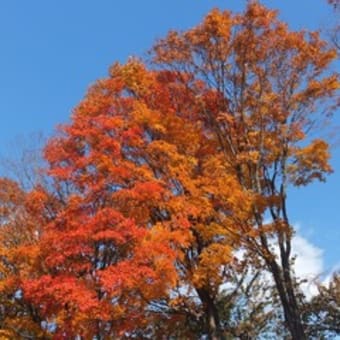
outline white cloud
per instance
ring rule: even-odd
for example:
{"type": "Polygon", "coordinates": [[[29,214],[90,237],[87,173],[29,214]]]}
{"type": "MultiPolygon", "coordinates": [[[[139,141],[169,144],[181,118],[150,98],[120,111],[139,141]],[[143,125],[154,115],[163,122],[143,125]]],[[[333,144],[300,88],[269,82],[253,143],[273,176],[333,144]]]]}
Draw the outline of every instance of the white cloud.
{"type": "Polygon", "coordinates": [[[332,268],[323,279],[322,281],[322,285],[329,287],[329,285],[333,277],[333,274],[340,271],[340,262],[338,263],[332,267],[332,268]]]}
{"type": "MultiPolygon", "coordinates": [[[[309,299],[318,294],[317,284],[322,284],[327,285],[336,269],[340,270],[340,263],[329,272],[325,272],[324,262],[323,258],[324,250],[312,243],[306,238],[299,233],[300,227],[297,223],[294,227],[296,233],[292,240],[292,249],[291,253],[295,260],[293,266],[296,275],[298,279],[307,281],[300,286],[307,299],[309,299]]],[[[243,259],[245,254],[244,250],[241,249],[234,253],[234,256],[241,260],[243,259]]],[[[261,276],[263,280],[270,281],[272,282],[272,278],[270,272],[263,272],[261,276]]],[[[277,256],[279,255],[279,249],[274,240],[272,242],[272,249],[277,256]]],[[[225,289],[230,288],[231,284],[225,284],[220,288],[225,289]]]]}
{"type": "MultiPolygon", "coordinates": [[[[301,229],[299,224],[295,224],[294,228],[296,232],[292,240],[292,249],[291,254],[295,259],[293,266],[293,268],[298,279],[305,280],[300,286],[307,299],[309,299],[318,294],[317,284],[321,282],[323,284],[325,279],[321,280],[324,273],[323,250],[312,243],[306,238],[302,236],[299,232],[301,229]]],[[[279,249],[274,240],[272,244],[274,253],[278,256],[279,254],[279,249]]],[[[272,281],[270,273],[264,274],[264,278],[272,281]]]]}
{"type": "Polygon", "coordinates": [[[296,274],[298,278],[303,279],[308,281],[302,284],[301,287],[307,298],[311,298],[313,296],[317,294],[317,290],[316,283],[319,279],[324,270],[323,259],[323,250],[316,246],[300,235],[296,234],[292,241],[292,255],[296,257],[294,265],[294,269],[296,274]]]}

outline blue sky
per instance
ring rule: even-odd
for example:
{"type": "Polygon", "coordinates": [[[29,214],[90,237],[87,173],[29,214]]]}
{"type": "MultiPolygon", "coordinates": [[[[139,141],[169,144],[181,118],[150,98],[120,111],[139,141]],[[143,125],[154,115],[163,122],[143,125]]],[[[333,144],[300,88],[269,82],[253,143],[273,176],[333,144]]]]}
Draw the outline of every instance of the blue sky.
{"type": "MultiPolygon", "coordinates": [[[[184,29],[198,23],[209,9],[216,7],[240,10],[245,1],[237,0],[174,0],[170,1],[148,0],[144,1],[134,0],[115,1],[111,0],[30,0],[2,0],[0,4],[0,119],[0,153],[5,154],[8,149],[8,144],[19,136],[41,131],[47,134],[51,133],[57,124],[67,122],[73,108],[81,99],[89,85],[97,79],[104,76],[110,64],[116,61],[125,61],[128,56],[135,55],[141,56],[152,44],[155,39],[164,36],[169,29],[184,29]]],[[[340,263],[338,245],[340,241],[340,201],[338,197],[340,190],[340,149],[334,148],[332,163],[335,171],[326,184],[315,184],[309,187],[291,191],[289,202],[291,221],[299,226],[299,234],[315,246],[323,250],[324,270],[329,270],[340,263]]],[[[279,9],[281,19],[286,20],[293,29],[326,27],[333,16],[325,0],[268,0],[262,2],[270,7],[279,9]]],[[[334,121],[339,124],[340,120],[337,116],[334,121]]]]}

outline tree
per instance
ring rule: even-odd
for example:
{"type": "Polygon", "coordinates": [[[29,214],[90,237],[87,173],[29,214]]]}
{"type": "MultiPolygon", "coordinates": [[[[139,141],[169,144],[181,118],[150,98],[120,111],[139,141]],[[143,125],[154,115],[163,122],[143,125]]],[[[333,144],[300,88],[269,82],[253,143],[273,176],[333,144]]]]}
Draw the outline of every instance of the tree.
{"type": "MultiPolygon", "coordinates": [[[[224,165],[219,170],[219,159],[209,153],[216,148],[216,141],[206,136],[201,124],[195,118],[194,98],[172,72],[148,71],[139,61],[132,60],[125,65],[113,65],[109,78],[100,81],[92,87],[87,96],[74,112],[72,123],[62,129],[60,136],[52,139],[46,149],[46,158],[50,165],[49,173],[54,179],[57,193],[58,209],[48,221],[40,242],[41,259],[48,274],[25,282],[24,288],[25,298],[38,306],[46,319],[56,320],[58,334],[105,337],[132,334],[147,336],[152,323],[152,334],[160,323],[165,322],[171,330],[184,320],[190,320],[196,325],[200,324],[201,332],[210,336],[222,335],[216,301],[221,283],[228,277],[221,267],[231,261],[231,253],[238,241],[238,235],[233,231],[235,223],[247,217],[246,202],[250,199],[234,178],[224,171],[224,165]]],[[[180,331],[182,335],[198,331],[183,327],[180,331]]]]}
{"type": "MultiPolygon", "coordinates": [[[[155,73],[146,71],[139,63],[132,61],[125,66],[115,65],[112,69],[110,78],[100,81],[90,90],[87,96],[74,112],[72,125],[63,127],[61,135],[51,140],[46,149],[46,158],[50,165],[49,173],[55,181],[56,192],[55,199],[59,204],[52,218],[47,221],[40,243],[41,256],[46,273],[26,281],[23,288],[25,298],[36,306],[45,318],[54,322],[59,337],[81,336],[88,337],[123,337],[143,329],[149,316],[156,310],[152,302],[169,295],[169,290],[175,287],[178,275],[174,263],[176,259],[181,257],[181,247],[185,247],[189,240],[188,222],[179,216],[172,216],[170,222],[161,222],[168,219],[164,205],[169,204],[172,192],[177,190],[176,183],[167,183],[163,177],[167,157],[178,164],[171,171],[186,172],[186,167],[194,167],[193,161],[184,159],[166,140],[152,142],[153,134],[162,134],[160,120],[169,115],[167,140],[180,134],[180,124],[175,115],[170,115],[171,108],[161,96],[169,95],[159,84],[155,73]],[[145,103],[157,101],[164,108],[161,116],[145,103]],[[156,158],[164,158],[164,164],[156,158]],[[154,169],[153,163],[158,164],[154,169]]],[[[183,147],[189,148],[190,142],[181,136],[183,147]]],[[[175,209],[180,210],[179,202],[171,201],[175,209]]]]}
{"type": "Polygon", "coordinates": [[[339,19],[340,7],[340,1],[338,0],[328,0],[328,3],[333,6],[335,16],[336,15],[337,16],[335,20],[334,27],[331,29],[330,36],[331,41],[334,45],[338,52],[339,54],[340,48],[340,23],[339,19]]]}
{"type": "Polygon", "coordinates": [[[291,265],[291,241],[293,230],[289,223],[286,201],[288,185],[304,186],[316,179],[324,181],[324,175],[332,171],[328,163],[329,156],[327,143],[320,139],[311,140],[308,134],[319,118],[318,113],[328,113],[326,103],[339,87],[337,76],[327,72],[327,66],[336,58],[336,51],[329,48],[316,32],[293,32],[283,23],[278,20],[276,12],[267,9],[256,2],[250,2],[243,15],[233,15],[227,11],[214,10],[196,27],[183,33],[171,32],[156,44],[152,53],[153,61],[162,68],[187,74],[184,84],[196,94],[197,103],[201,102],[200,114],[206,130],[216,139],[218,147],[213,152],[220,157],[221,163],[228,166],[229,173],[236,177],[240,186],[252,196],[252,218],[248,220],[246,230],[240,229],[243,241],[247,248],[262,258],[274,279],[284,312],[285,321],[293,339],[306,339],[291,265]],[[190,85],[199,79],[209,86],[210,97],[207,101],[207,91],[198,91],[190,85]],[[273,241],[279,250],[279,256],[275,255],[272,247],[273,241]]]}
{"type": "Polygon", "coordinates": [[[282,324],[282,315],[273,284],[270,279],[262,269],[255,270],[249,266],[245,259],[239,265],[238,271],[235,265],[230,267],[230,278],[228,283],[221,291],[218,305],[220,309],[222,327],[226,339],[271,339],[274,337],[282,337],[284,333],[284,328],[282,324]]]}
{"type": "Polygon", "coordinates": [[[318,287],[319,292],[306,306],[304,312],[304,317],[307,321],[308,325],[308,334],[310,338],[317,339],[333,339],[340,334],[340,280],[339,273],[334,273],[329,283],[327,284],[319,284],[318,287]]]}
{"type": "Polygon", "coordinates": [[[38,184],[47,187],[48,185],[48,179],[42,170],[46,165],[43,158],[42,151],[43,148],[46,143],[46,139],[42,133],[31,133],[33,134],[18,136],[6,147],[6,153],[0,155],[0,171],[1,177],[10,178],[18,183],[24,191],[28,191],[38,184]]]}
{"type": "Polygon", "coordinates": [[[328,3],[334,7],[336,10],[338,8],[339,4],[339,0],[328,0],[328,3]]]}
{"type": "Polygon", "coordinates": [[[0,335],[2,339],[27,339],[39,337],[41,339],[45,338],[46,333],[41,327],[41,323],[43,319],[34,305],[25,300],[22,295],[22,281],[26,279],[32,271],[37,275],[40,274],[38,245],[40,228],[30,211],[28,206],[33,204],[34,197],[26,193],[20,188],[18,184],[11,180],[4,178],[0,180],[0,299],[0,335]],[[29,199],[31,204],[27,204],[29,199]]]}

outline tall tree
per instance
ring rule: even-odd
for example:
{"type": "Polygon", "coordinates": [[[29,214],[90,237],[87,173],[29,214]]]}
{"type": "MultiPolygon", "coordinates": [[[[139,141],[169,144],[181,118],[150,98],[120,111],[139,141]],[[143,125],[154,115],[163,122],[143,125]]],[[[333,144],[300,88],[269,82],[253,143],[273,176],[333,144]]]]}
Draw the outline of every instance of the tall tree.
{"type": "Polygon", "coordinates": [[[234,15],[227,11],[212,10],[200,25],[185,32],[170,32],[166,38],[158,41],[153,50],[153,60],[159,67],[187,74],[183,82],[196,93],[197,103],[201,104],[200,116],[207,131],[218,145],[213,152],[237,179],[239,184],[252,198],[252,218],[247,222],[247,231],[240,229],[240,235],[247,248],[264,260],[274,279],[284,312],[285,321],[293,339],[306,339],[300,311],[291,263],[291,239],[294,232],[289,222],[286,202],[288,185],[304,186],[316,179],[324,181],[324,175],[332,171],[328,163],[329,155],[327,143],[321,139],[311,139],[309,133],[318,121],[322,112],[329,113],[327,103],[339,87],[337,75],[327,73],[327,66],[336,58],[336,51],[329,48],[316,32],[294,32],[277,19],[277,13],[264,7],[256,2],[249,2],[244,14],[234,15]],[[196,80],[201,80],[210,87],[210,94],[198,91],[190,85],[196,80]],[[273,248],[273,244],[279,249],[278,257],[273,248]]]}

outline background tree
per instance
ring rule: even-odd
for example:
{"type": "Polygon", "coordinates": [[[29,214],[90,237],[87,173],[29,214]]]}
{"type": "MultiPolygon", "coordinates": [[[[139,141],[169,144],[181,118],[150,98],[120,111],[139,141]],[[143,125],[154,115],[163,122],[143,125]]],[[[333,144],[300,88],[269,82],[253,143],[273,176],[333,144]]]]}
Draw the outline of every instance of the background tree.
{"type": "Polygon", "coordinates": [[[46,166],[43,156],[43,149],[46,143],[47,139],[40,131],[32,134],[18,136],[9,143],[6,147],[6,153],[0,155],[0,171],[1,177],[10,178],[17,182],[24,191],[29,191],[37,185],[41,185],[47,188],[49,184],[49,180],[42,169],[46,166]]]}
{"type": "Polygon", "coordinates": [[[332,172],[328,162],[329,155],[327,143],[320,139],[310,140],[309,133],[320,117],[321,112],[326,112],[325,102],[333,96],[339,86],[336,74],[327,74],[327,67],[336,56],[336,52],[328,47],[315,32],[310,33],[289,31],[288,26],[278,20],[276,12],[267,9],[256,2],[251,2],[243,15],[233,15],[227,11],[214,10],[196,27],[183,33],[171,32],[156,44],[153,51],[153,60],[159,67],[188,74],[183,82],[196,93],[197,103],[201,103],[201,118],[207,131],[218,143],[214,153],[219,156],[222,164],[228,165],[229,174],[233,174],[243,189],[252,196],[252,219],[247,222],[247,227],[239,228],[240,236],[251,253],[260,256],[273,276],[283,309],[286,324],[294,340],[306,338],[300,314],[291,262],[291,239],[294,232],[290,225],[286,205],[288,184],[299,186],[308,184],[315,179],[324,180],[324,174],[332,172]],[[190,85],[196,80],[201,80],[210,87],[210,92],[199,92],[190,85]],[[277,257],[272,248],[273,243],[280,250],[277,257]],[[269,216],[271,221],[266,223],[269,216]]]}
{"type": "Polygon", "coordinates": [[[339,273],[334,273],[332,277],[328,283],[318,285],[318,294],[312,298],[312,300],[305,306],[304,317],[308,324],[308,332],[309,338],[316,339],[333,339],[340,334],[340,280],[339,273]]]}
{"type": "Polygon", "coordinates": [[[40,235],[40,229],[29,209],[27,204],[29,199],[32,206],[34,198],[25,193],[14,181],[7,179],[0,179],[0,305],[0,336],[4,339],[22,339],[45,338],[46,334],[41,323],[43,319],[37,308],[23,298],[22,281],[26,279],[33,271],[37,276],[41,270],[40,266],[38,246],[40,235]]]}
{"type": "Polygon", "coordinates": [[[339,54],[340,48],[340,21],[339,17],[340,11],[340,1],[338,0],[328,0],[328,3],[333,6],[335,18],[334,27],[331,28],[330,33],[330,37],[331,41],[334,45],[338,52],[339,54]]]}

